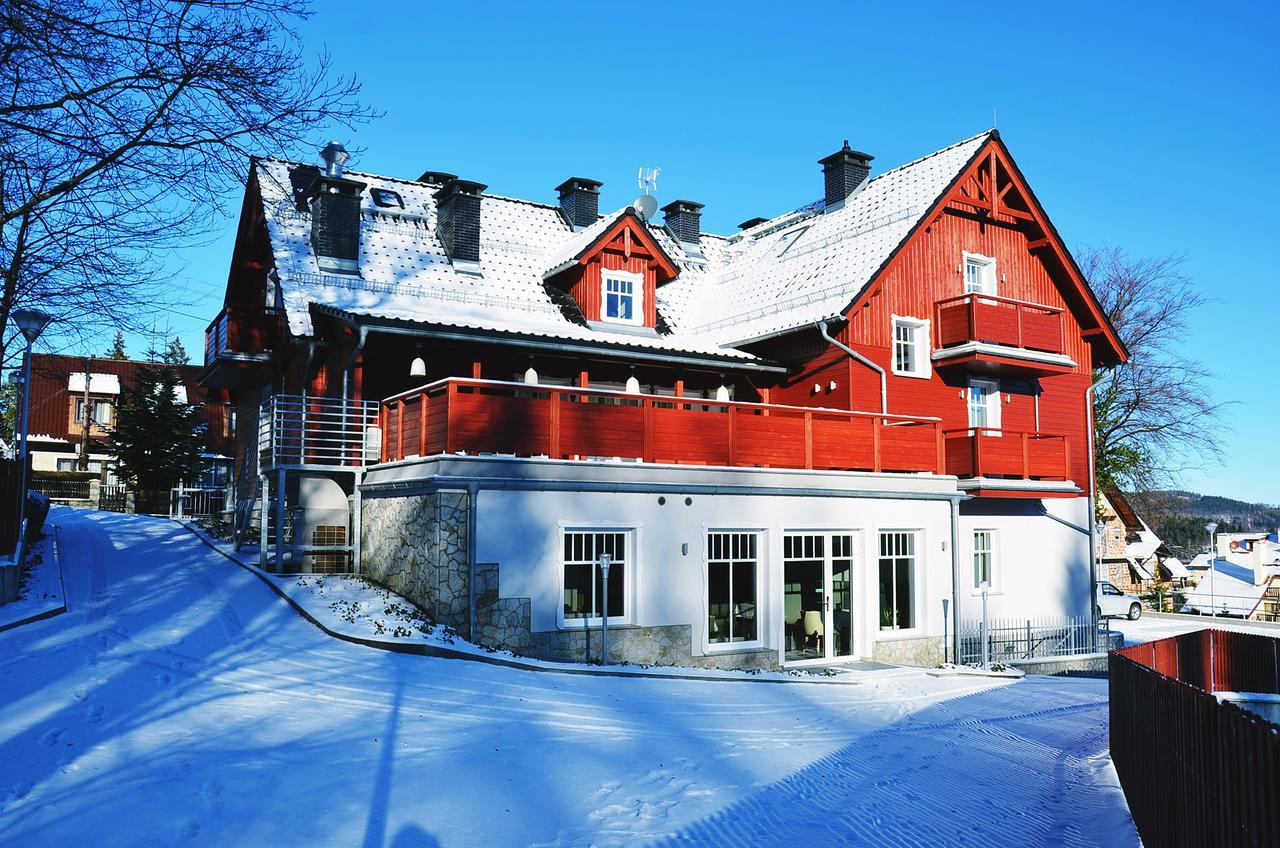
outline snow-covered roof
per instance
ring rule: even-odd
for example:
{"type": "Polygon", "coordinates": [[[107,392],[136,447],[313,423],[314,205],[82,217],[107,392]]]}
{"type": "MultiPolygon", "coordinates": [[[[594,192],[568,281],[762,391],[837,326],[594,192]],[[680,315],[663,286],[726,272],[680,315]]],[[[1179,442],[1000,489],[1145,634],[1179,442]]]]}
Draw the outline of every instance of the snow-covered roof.
{"type": "Polygon", "coordinates": [[[1167,556],[1160,560],[1161,565],[1169,572],[1172,578],[1179,579],[1184,579],[1190,577],[1190,572],[1186,565],[1178,558],[1171,556],[1167,556]]]}
{"type": "Polygon", "coordinates": [[[645,225],[681,273],[658,290],[657,307],[669,332],[646,335],[581,325],[565,315],[544,284],[545,277],[565,267],[626,210],[616,211],[575,233],[555,206],[489,194],[482,195],[480,258],[478,266],[460,270],[451,263],[436,233],[436,186],[351,171],[348,175],[369,185],[362,194],[359,275],[322,272],[312,249],[310,212],[297,210],[290,174],[297,165],[277,159],[255,160],[268,230],[290,329],[296,335],[310,335],[312,304],[357,316],[704,354],[748,360],[754,356],[732,348],[751,340],[840,316],[991,135],[987,131],[865,181],[838,209],[823,211],[821,201],[776,217],[728,238],[703,233],[696,253],[685,249],[659,225],[645,225]],[[372,189],[395,190],[404,208],[381,208],[372,200],[372,189]]]}
{"type": "Polygon", "coordinates": [[[1211,555],[1207,553],[1202,553],[1195,556],[1187,565],[1188,568],[1194,570],[1207,570],[1210,566],[1212,559],[1211,555]]]}
{"type": "MultiPolygon", "coordinates": [[[[114,374],[99,373],[91,372],[89,376],[89,393],[94,394],[120,394],[121,386],[118,375],[114,374]]],[[[71,372],[68,378],[68,391],[72,393],[83,393],[85,389],[85,372],[71,372]]]]}
{"type": "Polygon", "coordinates": [[[1266,583],[1254,586],[1252,570],[1231,563],[1219,558],[1205,573],[1196,587],[1186,596],[1186,607],[1203,611],[1213,610],[1238,615],[1249,615],[1255,608],[1268,587],[1266,583]]]}

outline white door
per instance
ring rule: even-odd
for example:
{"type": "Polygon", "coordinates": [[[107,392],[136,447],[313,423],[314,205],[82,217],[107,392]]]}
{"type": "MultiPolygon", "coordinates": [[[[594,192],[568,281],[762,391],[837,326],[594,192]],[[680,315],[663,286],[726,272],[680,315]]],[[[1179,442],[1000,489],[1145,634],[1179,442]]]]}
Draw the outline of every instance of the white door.
{"type": "Polygon", "coordinates": [[[855,535],[849,532],[805,532],[785,534],[783,538],[783,631],[784,660],[786,664],[817,663],[854,657],[856,646],[854,633],[855,535]]]}
{"type": "Polygon", "coordinates": [[[991,380],[970,379],[967,390],[968,418],[970,428],[985,428],[996,430],[1001,428],[1001,412],[999,383],[991,380]]]}

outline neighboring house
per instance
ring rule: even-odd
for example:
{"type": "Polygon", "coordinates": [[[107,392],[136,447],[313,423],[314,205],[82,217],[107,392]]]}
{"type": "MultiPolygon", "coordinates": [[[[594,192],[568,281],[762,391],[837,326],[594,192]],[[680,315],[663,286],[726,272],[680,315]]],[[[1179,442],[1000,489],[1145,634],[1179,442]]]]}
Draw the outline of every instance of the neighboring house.
{"type": "Polygon", "coordinates": [[[1276,534],[1256,533],[1224,533],[1216,537],[1218,555],[1210,564],[1205,562],[1205,572],[1198,582],[1194,591],[1187,596],[1186,607],[1207,614],[1212,610],[1218,614],[1270,621],[1280,620],[1280,547],[1276,534]]]}
{"type": "MultiPolygon", "coordinates": [[[[88,470],[100,475],[103,482],[114,483],[115,479],[108,447],[121,392],[133,379],[142,362],[34,353],[32,360],[31,408],[28,439],[33,472],[82,470],[79,463],[86,422],[88,426],[88,470]]],[[[200,420],[207,425],[208,441],[204,474],[211,483],[225,478],[230,452],[230,410],[222,392],[214,389],[213,394],[198,382],[199,366],[179,366],[183,381],[179,389],[181,401],[200,406],[200,420]]]]}
{"type": "Polygon", "coordinates": [[[412,181],[342,170],[345,152],[326,147],[326,166],[252,159],[223,310],[207,329],[204,385],[230,389],[237,409],[237,531],[263,544],[262,562],[285,571],[357,567],[476,641],[543,657],[581,659],[596,650],[605,601],[598,556],[614,558],[607,599],[614,659],[713,666],[770,667],[871,657],[924,664],[942,660],[944,633],[980,616],[985,585],[992,616],[1088,616],[1091,610],[1088,403],[1091,370],[1125,361],[1125,350],[1000,137],[990,130],[870,179],[871,157],[846,147],[821,160],[823,198],[770,218],[752,218],[727,237],[702,232],[700,202],[673,200],[657,223],[653,197],[600,216],[598,181],[574,177],[559,184],[556,205],[487,193],[485,185],[433,170],[412,181]]]}
{"type": "MultiPolygon", "coordinates": [[[[1171,558],[1168,548],[1137,513],[1126,496],[1118,490],[1111,489],[1100,493],[1098,509],[1099,517],[1104,528],[1099,547],[1099,558],[1105,569],[1106,579],[1125,592],[1136,593],[1148,591],[1157,583],[1174,579],[1173,569],[1164,565],[1164,560],[1171,558]]],[[[1175,560],[1177,570],[1182,573],[1181,563],[1175,560]]]]}

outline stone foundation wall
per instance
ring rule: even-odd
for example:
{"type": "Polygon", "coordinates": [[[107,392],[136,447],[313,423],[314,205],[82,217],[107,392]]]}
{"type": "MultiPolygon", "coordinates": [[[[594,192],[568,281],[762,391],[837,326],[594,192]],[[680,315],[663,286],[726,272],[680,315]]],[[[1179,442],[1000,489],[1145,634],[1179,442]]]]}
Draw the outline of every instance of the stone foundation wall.
{"type": "Polygon", "coordinates": [[[942,636],[927,636],[915,638],[875,641],[872,646],[871,660],[880,662],[925,667],[934,667],[941,664],[944,658],[944,640],[942,636]]]}
{"type": "Polygon", "coordinates": [[[470,633],[470,602],[468,536],[468,495],[464,492],[438,492],[432,494],[397,497],[364,498],[362,505],[362,570],[365,575],[415,603],[436,622],[452,627],[465,637],[470,633]]]}

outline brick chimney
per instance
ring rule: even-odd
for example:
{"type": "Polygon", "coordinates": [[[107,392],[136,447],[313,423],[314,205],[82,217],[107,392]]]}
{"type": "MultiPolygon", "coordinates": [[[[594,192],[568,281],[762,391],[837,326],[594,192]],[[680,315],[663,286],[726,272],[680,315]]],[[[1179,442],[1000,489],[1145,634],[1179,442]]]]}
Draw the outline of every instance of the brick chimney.
{"type": "Polygon", "coordinates": [[[683,245],[697,247],[699,243],[701,209],[705,208],[703,204],[688,200],[676,200],[661,208],[665,215],[664,223],[674,238],[683,245]]]}
{"type": "Polygon", "coordinates": [[[846,140],[840,150],[818,161],[823,166],[825,209],[829,211],[840,207],[849,196],[867,179],[870,169],[870,162],[875,158],[868,154],[852,150],[846,140]]]}
{"type": "Polygon", "coordinates": [[[320,270],[332,273],[359,274],[360,214],[362,193],[368,184],[344,177],[343,166],[349,157],[339,142],[331,142],[320,153],[327,166],[317,175],[314,187],[314,195],[310,205],[312,220],[311,241],[320,270]]]}
{"type": "Polygon", "coordinates": [[[438,211],[437,232],[454,266],[478,263],[481,226],[481,195],[487,186],[476,182],[453,178],[446,181],[435,194],[438,211]]]}
{"type": "Polygon", "coordinates": [[[572,227],[577,230],[590,226],[598,220],[598,210],[599,190],[603,183],[592,179],[577,177],[571,177],[555,188],[559,194],[560,208],[572,227]]]}

